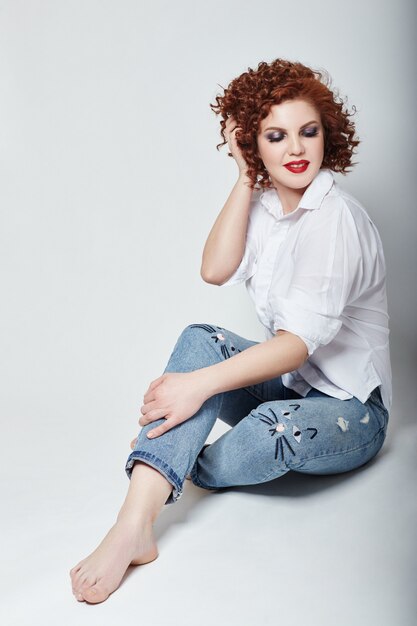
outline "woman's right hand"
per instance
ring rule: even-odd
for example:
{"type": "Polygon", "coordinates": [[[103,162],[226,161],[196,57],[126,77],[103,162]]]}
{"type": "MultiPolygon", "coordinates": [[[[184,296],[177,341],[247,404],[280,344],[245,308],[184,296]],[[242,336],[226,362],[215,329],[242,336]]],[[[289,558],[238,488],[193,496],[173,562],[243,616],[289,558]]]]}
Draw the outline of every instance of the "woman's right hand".
{"type": "Polygon", "coordinates": [[[222,285],[237,269],[244,255],[253,188],[248,173],[249,167],[238,144],[236,136],[242,130],[231,115],[226,121],[223,135],[228,144],[231,155],[235,160],[239,169],[239,176],[226,202],[218,216],[209,234],[204,248],[201,269],[201,275],[203,280],[211,284],[222,285]]]}
{"type": "Polygon", "coordinates": [[[226,139],[228,144],[229,150],[232,156],[235,160],[238,166],[240,173],[246,173],[248,166],[246,161],[243,156],[242,152],[237,142],[236,136],[241,129],[236,123],[235,119],[231,115],[226,121],[224,133],[226,139]]]}

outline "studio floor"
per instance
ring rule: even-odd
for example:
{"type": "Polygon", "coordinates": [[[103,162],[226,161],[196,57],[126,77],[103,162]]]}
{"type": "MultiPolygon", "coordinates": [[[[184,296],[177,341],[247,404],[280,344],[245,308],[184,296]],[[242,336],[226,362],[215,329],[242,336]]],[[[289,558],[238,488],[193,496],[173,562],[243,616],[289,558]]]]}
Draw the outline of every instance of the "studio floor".
{"type": "Polygon", "coordinates": [[[177,504],[165,507],[155,526],[160,555],[156,562],[130,569],[118,591],[103,604],[94,606],[76,602],[71,593],[68,569],[92,550],[112,523],[128,483],[121,467],[123,450],[118,460],[110,436],[97,441],[100,454],[90,455],[74,436],[57,441],[52,421],[47,428],[11,426],[21,451],[3,471],[5,490],[3,497],[2,568],[0,622],[5,626],[116,626],[129,623],[151,626],[204,626],[215,623],[224,626],[262,626],[284,624],[288,626],[415,626],[415,536],[417,500],[415,483],[417,426],[395,427],[395,418],[383,449],[373,461],[356,471],[336,476],[311,476],[290,474],[264,485],[208,493],[187,481],[184,494],[177,504]]]}

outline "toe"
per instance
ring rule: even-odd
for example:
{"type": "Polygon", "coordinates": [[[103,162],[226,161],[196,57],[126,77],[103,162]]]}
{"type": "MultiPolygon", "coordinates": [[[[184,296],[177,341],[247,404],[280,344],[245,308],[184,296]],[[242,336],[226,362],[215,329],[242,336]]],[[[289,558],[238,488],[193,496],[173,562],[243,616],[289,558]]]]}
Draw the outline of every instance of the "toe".
{"type": "MultiPolygon", "coordinates": [[[[82,588],[88,581],[88,574],[81,570],[75,574],[72,580],[72,586],[74,593],[80,593],[82,592],[82,588]]],[[[95,580],[91,580],[88,586],[90,586],[94,584],[95,580]]]]}
{"type": "Polygon", "coordinates": [[[81,584],[81,591],[82,593],[83,589],[91,587],[97,582],[98,578],[98,577],[93,575],[90,573],[84,573],[86,574],[82,577],[81,584]]]}
{"type": "Polygon", "coordinates": [[[85,601],[89,603],[98,603],[102,602],[108,598],[110,594],[108,590],[107,590],[100,581],[94,585],[88,588],[83,588],[82,593],[85,601]]]}
{"type": "Polygon", "coordinates": [[[81,568],[82,564],[80,563],[78,564],[72,568],[69,573],[70,577],[74,577],[81,568]]]}

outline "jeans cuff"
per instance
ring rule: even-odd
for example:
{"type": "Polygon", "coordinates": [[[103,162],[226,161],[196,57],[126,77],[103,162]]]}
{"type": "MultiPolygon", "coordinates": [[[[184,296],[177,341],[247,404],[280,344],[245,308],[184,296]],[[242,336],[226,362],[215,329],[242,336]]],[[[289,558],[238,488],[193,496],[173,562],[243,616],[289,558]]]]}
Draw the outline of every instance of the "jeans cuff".
{"type": "Polygon", "coordinates": [[[177,501],[183,495],[183,482],[172,468],[166,463],[154,455],[148,452],[144,452],[139,450],[134,450],[129,456],[125,468],[126,473],[129,479],[131,478],[132,470],[135,462],[140,461],[144,462],[160,472],[174,487],[165,504],[171,504],[177,501]]]}
{"type": "MultiPolygon", "coordinates": [[[[195,463],[192,468],[189,474],[193,483],[194,484],[199,487],[204,489],[216,491],[218,488],[210,486],[208,486],[201,482],[198,476],[196,467],[198,462],[198,458],[197,458],[195,463]]],[[[205,448],[212,444],[205,444],[202,449],[200,453],[200,454],[204,453],[205,448]]]]}

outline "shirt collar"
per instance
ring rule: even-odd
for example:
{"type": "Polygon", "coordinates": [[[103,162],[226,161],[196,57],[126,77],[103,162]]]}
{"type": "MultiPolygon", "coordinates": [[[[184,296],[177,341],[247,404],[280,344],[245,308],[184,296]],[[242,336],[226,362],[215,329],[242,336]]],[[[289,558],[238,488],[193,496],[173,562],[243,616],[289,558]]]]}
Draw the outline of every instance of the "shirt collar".
{"type": "MultiPolygon", "coordinates": [[[[306,190],[301,199],[296,209],[301,208],[309,210],[319,209],[324,198],[328,194],[334,183],[334,177],[332,171],[328,169],[321,169],[306,190]]],[[[261,193],[260,200],[262,204],[271,215],[276,218],[283,216],[282,206],[278,194],[274,188],[270,188],[265,190],[261,193]]]]}

